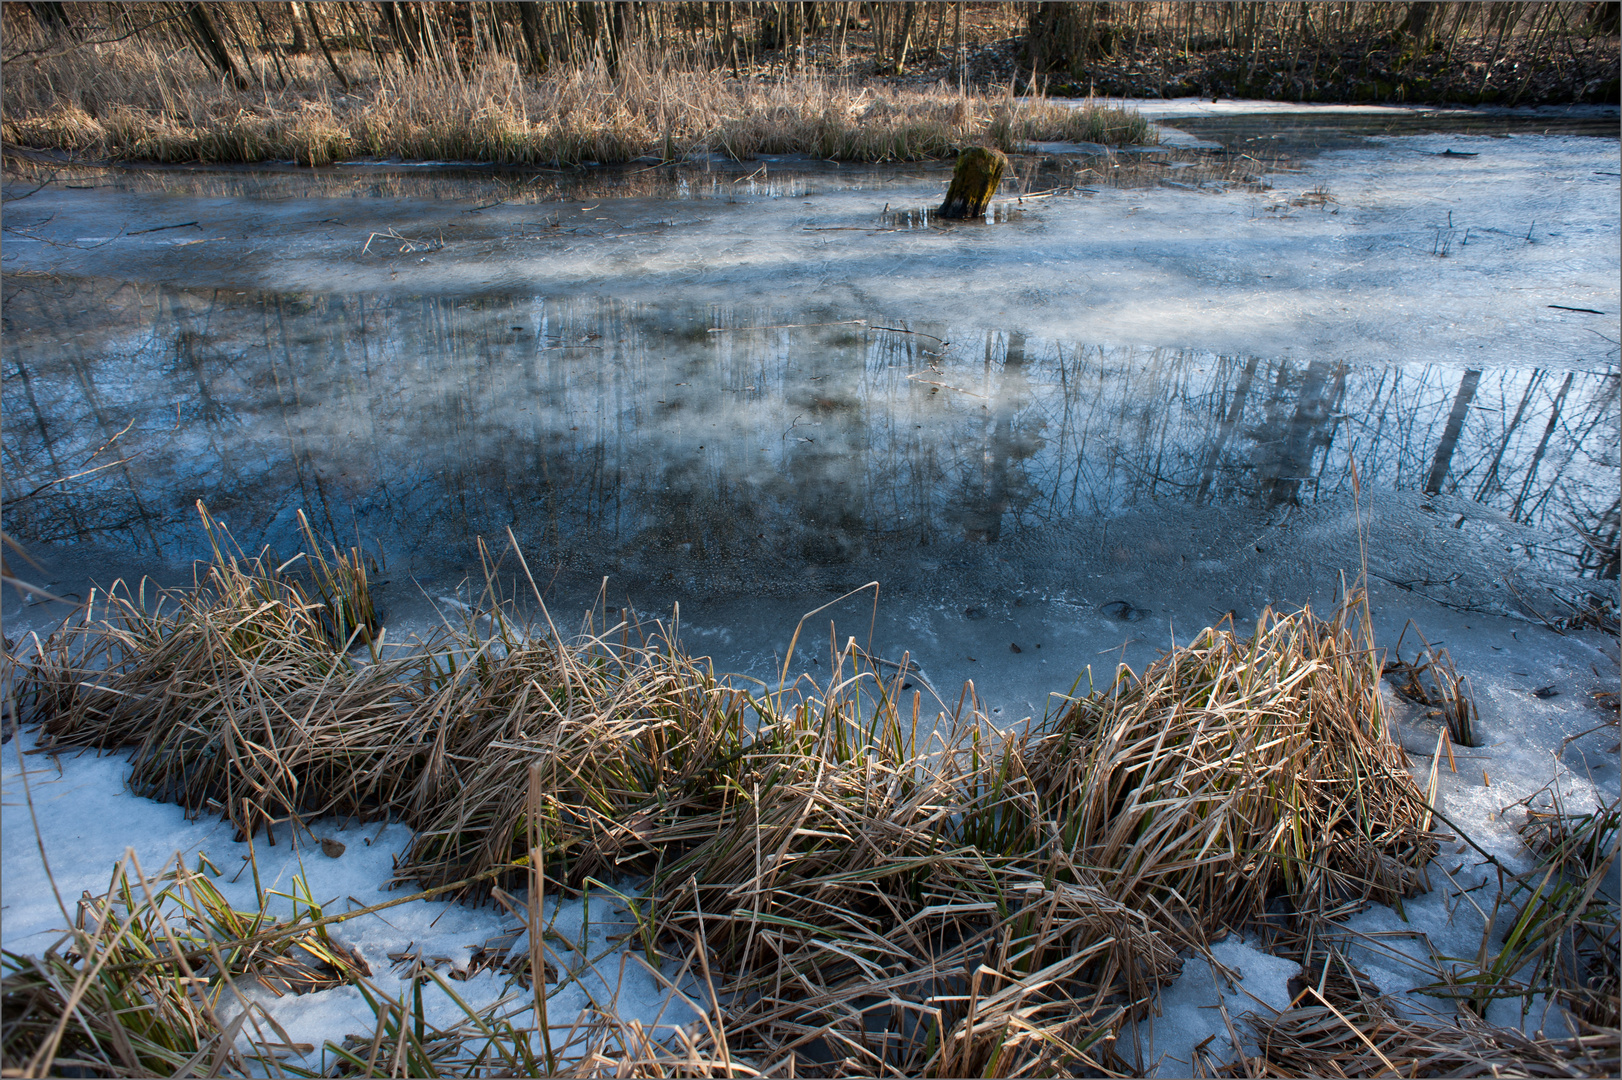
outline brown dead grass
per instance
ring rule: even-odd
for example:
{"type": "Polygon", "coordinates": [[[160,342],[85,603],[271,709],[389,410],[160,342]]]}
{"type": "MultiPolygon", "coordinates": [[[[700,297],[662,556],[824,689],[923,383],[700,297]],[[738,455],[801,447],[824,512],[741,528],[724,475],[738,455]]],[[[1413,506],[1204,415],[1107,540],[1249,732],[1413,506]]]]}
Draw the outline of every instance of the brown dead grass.
{"type": "MultiPolygon", "coordinates": [[[[1145,1015],[1187,956],[1228,929],[1287,923],[1303,943],[1304,987],[1289,1011],[1253,1021],[1262,1055],[1208,1066],[1251,1075],[1374,1075],[1399,1063],[1402,1075],[1594,1075],[1608,1066],[1597,1034],[1559,1043],[1495,1030],[1474,1020],[1418,1022],[1391,1008],[1337,950],[1333,916],[1368,900],[1394,904],[1422,888],[1439,835],[1380,711],[1381,666],[1358,595],[1329,614],[1265,612],[1251,634],[1213,627],[1137,674],[1127,669],[1028,731],[995,729],[967,688],[957,710],[930,715],[896,672],[831,638],[829,682],[770,688],[723,679],[676,648],[659,625],[623,624],[562,635],[544,611],[524,622],[490,590],[480,612],[428,642],[397,649],[372,619],[360,555],[242,556],[204,511],[217,559],[193,589],[100,593],[72,624],[37,646],[19,684],[46,749],[135,747],[135,788],[234,821],[242,830],[326,813],[397,818],[416,831],[398,875],[437,894],[474,898],[528,886],[532,924],[543,893],[609,892],[632,914],[634,958],[675,991],[702,984],[699,1028],[648,1030],[597,1006],[537,1057],[530,1003],[430,1032],[350,972],[378,1013],[378,1032],[334,1051],[363,1073],[384,1059],[421,1073],[456,1074],[498,1057],[515,1071],[607,1075],[795,1074],[841,1076],[1128,1074],[1137,1066],[1114,1047],[1123,1026],[1145,1015]]],[[[1619,855],[1615,805],[1584,815],[1532,806],[1525,834],[1546,865],[1509,883],[1517,920],[1500,948],[1486,939],[1475,963],[1440,964],[1431,994],[1456,997],[1476,1017],[1496,998],[1559,998],[1590,1022],[1615,1025],[1615,921],[1597,891],[1619,855]]],[[[119,963],[172,1005],[134,1057],[165,1061],[219,1044],[171,986],[202,945],[119,963]]],[[[64,1027],[67,968],[9,957],[8,997],[39,1020],[14,1030],[41,1062],[64,1027]]],[[[187,885],[218,938],[252,951],[286,936],[210,900],[200,881],[187,885]]],[[[547,1000],[545,939],[533,934],[531,954],[501,961],[536,1006],[547,1000]]],[[[82,989],[113,1003],[126,984],[101,980],[82,989]]],[[[93,1036],[113,1020],[80,1022],[93,1036]]],[[[148,911],[142,941],[159,932],[148,911]]]]}
{"type": "Polygon", "coordinates": [[[193,814],[218,813],[247,835],[272,822],[334,814],[374,817],[388,814],[413,769],[398,759],[414,754],[409,732],[419,656],[394,651],[365,666],[350,663],[345,652],[362,637],[346,613],[365,606],[364,577],[345,579],[339,567],[316,554],[283,565],[267,554],[250,558],[232,552],[205,512],[202,519],[215,540],[216,559],[193,589],[153,594],[119,585],[94,594],[76,618],[42,646],[27,693],[34,697],[47,745],[134,749],[130,788],[140,794],[180,804],[193,814]],[[306,562],[313,572],[297,579],[288,569],[306,562]]]}
{"type": "Polygon", "coordinates": [[[716,153],[743,161],[760,154],[797,154],[851,161],[909,160],[947,155],[964,146],[987,142],[1011,151],[1033,140],[1078,140],[1115,143],[1152,141],[1151,129],[1138,115],[1093,105],[1075,108],[1001,92],[895,89],[806,74],[759,81],[731,79],[718,70],[681,65],[639,49],[623,59],[616,77],[599,62],[535,77],[505,56],[490,55],[471,73],[426,64],[412,69],[356,53],[346,58],[351,87],[341,91],[315,57],[287,57],[293,75],[283,88],[238,90],[211,74],[190,51],[134,39],[114,45],[90,46],[9,68],[4,87],[4,141],[21,147],[66,151],[84,158],[188,162],[290,161],[313,166],[358,158],[558,164],[626,162],[649,154],[664,161],[716,153]]]}
{"type": "Polygon", "coordinates": [[[1362,1077],[1383,1076],[1422,1077],[1599,1077],[1615,1075],[1619,1064],[1616,1031],[1595,1029],[1573,1039],[1552,1040],[1530,1036],[1514,1028],[1491,1026],[1466,1014],[1455,1017],[1415,1020],[1384,997],[1336,1007],[1309,990],[1300,1004],[1273,1017],[1250,1017],[1260,1054],[1224,1071],[1223,1075],[1262,1077],[1362,1077]]]}

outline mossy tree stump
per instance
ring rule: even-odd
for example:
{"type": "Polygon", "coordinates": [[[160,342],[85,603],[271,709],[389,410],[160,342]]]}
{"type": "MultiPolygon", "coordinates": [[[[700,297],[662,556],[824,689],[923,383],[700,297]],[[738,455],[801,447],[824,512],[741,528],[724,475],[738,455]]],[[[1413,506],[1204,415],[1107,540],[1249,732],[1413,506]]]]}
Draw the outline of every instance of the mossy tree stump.
{"type": "Polygon", "coordinates": [[[951,219],[965,219],[982,217],[996,192],[1007,163],[1007,157],[1000,151],[984,147],[973,147],[960,152],[945,200],[937,212],[940,217],[951,219]]]}

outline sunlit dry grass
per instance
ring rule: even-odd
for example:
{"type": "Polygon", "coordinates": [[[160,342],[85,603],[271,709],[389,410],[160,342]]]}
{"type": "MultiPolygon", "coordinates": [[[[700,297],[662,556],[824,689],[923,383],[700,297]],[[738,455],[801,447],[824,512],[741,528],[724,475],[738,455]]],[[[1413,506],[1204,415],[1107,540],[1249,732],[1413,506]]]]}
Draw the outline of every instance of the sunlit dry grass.
{"type": "Polygon", "coordinates": [[[313,57],[288,57],[293,74],[284,88],[238,90],[210,74],[190,52],[134,41],[91,47],[8,69],[4,90],[4,139],[19,146],[66,150],[87,158],[190,162],[292,161],[311,166],[358,158],[558,164],[623,162],[649,155],[665,160],[715,153],[742,160],[761,154],[799,153],[826,159],[862,161],[909,160],[945,155],[983,141],[1011,151],[1032,140],[1153,141],[1150,126],[1137,114],[1093,105],[1074,107],[998,92],[890,89],[811,75],[761,80],[734,80],[718,70],[679,65],[639,49],[624,58],[615,77],[599,62],[535,77],[506,56],[491,55],[469,72],[429,65],[410,68],[358,54],[347,57],[351,88],[343,92],[313,57]]]}

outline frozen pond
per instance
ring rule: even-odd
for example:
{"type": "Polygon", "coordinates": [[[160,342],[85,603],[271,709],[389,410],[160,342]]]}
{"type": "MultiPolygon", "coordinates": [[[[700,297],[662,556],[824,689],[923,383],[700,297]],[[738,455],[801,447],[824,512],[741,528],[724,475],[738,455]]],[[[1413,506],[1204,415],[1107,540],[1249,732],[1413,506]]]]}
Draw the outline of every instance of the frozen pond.
{"type": "Polygon", "coordinates": [[[1212,115],[1179,120],[1161,149],[1114,155],[1063,148],[1017,160],[995,222],[944,227],[925,218],[947,177],[945,166],[842,167],[800,160],[518,174],[447,168],[89,171],[8,206],[5,257],[7,530],[41,548],[150,569],[205,554],[192,505],[201,498],[247,546],[294,552],[300,507],[332,538],[378,555],[387,607],[408,626],[478,568],[477,537],[500,546],[509,527],[556,596],[573,606],[608,581],[610,599],[657,612],[681,601],[698,648],[760,673],[782,643],[798,613],[873,580],[893,599],[880,637],[930,653],[944,686],[1041,645],[1062,648],[1062,683],[1083,664],[1076,627],[1145,620],[1144,650],[1221,617],[1330,595],[1360,560],[1351,490],[1354,464],[1371,518],[1368,567],[1376,579],[1470,610],[1515,611],[1505,579],[1527,593],[1595,573],[1600,557],[1573,527],[1614,532],[1617,492],[1618,147],[1614,120],[1352,112],[1319,115],[1212,115]]]}
{"type": "MultiPolygon", "coordinates": [[[[390,637],[433,626],[436,610],[479,599],[483,537],[505,593],[522,597],[509,529],[565,628],[594,600],[666,618],[679,603],[684,643],[728,671],[774,677],[801,615],[868,584],[809,623],[795,665],[826,674],[829,618],[889,659],[908,651],[949,710],[967,680],[998,723],[1040,715],[1093,666],[1104,678],[1230,614],[1242,626],[1267,604],[1329,603],[1367,565],[1378,644],[1389,649],[1412,617],[1472,681],[1481,743],[1439,776],[1438,806],[1495,856],[1522,867],[1528,855],[1504,809],[1555,779],[1577,801],[1615,798],[1619,769],[1595,690],[1616,690],[1615,639],[1545,625],[1614,583],[1618,498],[1619,155],[1616,114],[1433,114],[1391,109],[1244,109],[1181,102],[1160,147],[1125,153],[1059,145],[1016,159],[992,222],[942,226],[927,217],[949,174],[944,165],[859,167],[784,160],[516,173],[451,167],[63,170],[44,188],[9,184],[3,238],[5,527],[40,561],[39,583],[74,598],[121,575],[184,583],[206,548],[193,506],[201,499],[247,549],[299,550],[298,510],[329,540],[367,550],[390,637]]],[[[85,756],[33,771],[63,895],[105,887],[107,868],[132,843],[151,867],[178,849],[247,860],[225,826],[123,792],[124,762],[85,756]]],[[[1225,1052],[1212,1004],[1288,1003],[1293,965],[1231,938],[1215,954],[1247,983],[1241,996],[1193,961],[1136,1033],[1164,1075],[1188,1075],[1195,1046],[1225,1052]]],[[[1400,956],[1475,955],[1483,927],[1458,898],[1499,878],[1458,848],[1454,884],[1347,924],[1404,945],[1360,960],[1396,996],[1427,981],[1400,956]]],[[[420,902],[345,928],[389,988],[405,984],[396,957],[431,946],[458,964],[506,928],[497,911],[420,902]]],[[[39,949],[58,922],[27,814],[5,814],[7,948],[39,949]]],[[[320,836],[349,844],[348,861],[312,860],[319,896],[371,889],[409,839],[399,824],[365,837],[325,820],[320,836]]],[[[279,1019],[313,1047],[372,1023],[349,988],[281,1001],[279,1019]]],[[[60,608],[6,594],[6,635],[47,626],[60,608]]],[[[1419,709],[1386,698],[1409,750],[1436,749],[1419,709]]],[[[19,805],[17,777],[27,733],[0,749],[8,806],[19,805]]],[[[565,920],[586,944],[622,927],[572,907],[565,920]]],[[[276,882],[304,869],[290,845],[259,857],[276,882]]],[[[627,999],[652,1021],[663,1006],[649,980],[631,981],[627,999]]],[[[464,985],[471,1000],[494,1000],[502,981],[487,971],[464,985]]],[[[1506,1000],[1489,1020],[1536,1024],[1506,1000]]]]}

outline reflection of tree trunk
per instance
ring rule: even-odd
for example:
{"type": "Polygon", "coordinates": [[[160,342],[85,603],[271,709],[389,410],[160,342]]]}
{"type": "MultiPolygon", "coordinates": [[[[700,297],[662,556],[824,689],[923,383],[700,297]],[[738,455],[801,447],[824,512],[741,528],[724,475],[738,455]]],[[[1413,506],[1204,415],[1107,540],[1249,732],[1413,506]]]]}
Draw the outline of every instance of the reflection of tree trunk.
{"type": "Polygon", "coordinates": [[[160,315],[164,299],[176,329],[175,339],[176,359],[188,369],[196,386],[202,419],[210,435],[210,445],[220,456],[221,487],[226,487],[222,476],[235,473],[229,440],[220,436],[220,423],[225,411],[214,396],[203,359],[198,350],[199,335],[194,331],[181,328],[185,316],[180,303],[170,289],[160,289],[160,315]]]}
{"type": "MultiPolygon", "coordinates": [[[[115,429],[102,410],[89,369],[82,355],[73,357],[70,361],[89,405],[106,442],[111,443],[114,437],[115,429]]],[[[132,500],[141,518],[155,553],[162,554],[162,549],[152,525],[152,517],[141,498],[139,490],[126,461],[120,463],[119,468],[129,488],[132,500]]]]}
{"type": "MultiPolygon", "coordinates": [[[[40,433],[52,468],[51,480],[68,476],[68,470],[64,469],[56,453],[54,440],[50,434],[45,417],[34,393],[28,370],[19,357],[14,356],[13,360],[40,433]]],[[[82,536],[86,530],[77,510],[77,504],[72,499],[64,501],[65,512],[77,535],[82,536]]]]}
{"type": "Polygon", "coordinates": [[[1543,379],[1542,369],[1535,369],[1512,420],[1505,430],[1499,446],[1481,483],[1476,490],[1473,497],[1475,501],[1484,501],[1491,495],[1493,487],[1497,482],[1500,464],[1508,445],[1522,418],[1532,395],[1543,379]]]}
{"type": "Polygon", "coordinates": [[[1234,396],[1226,417],[1220,427],[1216,441],[1212,445],[1202,472],[1195,498],[1195,504],[1203,503],[1207,498],[1221,453],[1241,418],[1252,381],[1259,365],[1259,357],[1252,356],[1244,368],[1234,392],[1234,396]]]}
{"type": "MultiPolygon", "coordinates": [[[[1029,399],[1029,382],[1026,373],[1026,335],[1016,331],[1008,334],[987,437],[977,463],[964,462],[962,502],[950,514],[961,526],[966,539],[991,544],[1000,542],[1004,515],[1029,503],[1032,493],[1019,466],[1042,445],[1042,440],[1018,421],[1020,413],[1029,399]]],[[[990,339],[987,344],[987,385],[991,385],[992,351],[990,339]]]]}
{"type": "MultiPolygon", "coordinates": [[[[863,397],[840,384],[842,376],[861,361],[840,347],[813,350],[797,375],[798,387],[784,382],[785,400],[795,415],[784,435],[783,461],[799,516],[798,546],[802,558],[820,566],[846,562],[861,551],[876,520],[871,508],[872,445],[863,397]]],[[[908,338],[901,347],[911,349],[912,341],[908,338]]]]}
{"type": "Polygon", "coordinates": [[[1018,332],[1010,332],[1003,369],[1003,384],[1000,390],[990,449],[990,471],[986,491],[985,538],[988,545],[1000,541],[1002,520],[1010,505],[1010,468],[1017,455],[1014,446],[1013,419],[1024,393],[1014,393],[1016,383],[1024,387],[1025,336],[1018,332]]]}
{"type": "Polygon", "coordinates": [[[1434,456],[1432,468],[1424,488],[1427,494],[1438,494],[1449,469],[1455,448],[1481,375],[1480,370],[1465,370],[1439,445],[1434,456]]]}
{"type": "Polygon", "coordinates": [[[1261,473],[1263,498],[1269,506],[1298,501],[1301,482],[1308,478],[1314,453],[1323,440],[1318,429],[1331,413],[1325,386],[1332,368],[1325,361],[1313,361],[1308,365],[1294,412],[1274,453],[1263,463],[1261,473]]]}
{"type": "Polygon", "coordinates": [[[1521,488],[1511,510],[1511,519],[1519,518],[1522,505],[1534,479],[1551,437],[1558,424],[1564,401],[1574,379],[1574,373],[1569,373],[1554,401],[1548,423],[1530,464],[1521,488]]]}
{"type": "Polygon", "coordinates": [[[1348,367],[1344,364],[1337,364],[1335,381],[1328,398],[1329,414],[1332,420],[1327,431],[1322,434],[1319,443],[1323,451],[1323,460],[1314,479],[1316,498],[1321,492],[1321,481],[1331,459],[1330,452],[1341,421],[1345,416],[1345,407],[1348,367]]]}
{"type": "Polygon", "coordinates": [[[1618,547],[1622,534],[1622,500],[1613,500],[1611,506],[1601,514],[1591,530],[1586,526],[1586,522],[1580,519],[1576,520],[1577,533],[1584,540],[1584,549],[1579,558],[1579,566],[1582,572],[1592,571],[1595,578],[1603,580],[1617,580],[1622,569],[1622,547],[1618,547]]]}
{"type": "MultiPolygon", "coordinates": [[[[1566,470],[1583,447],[1590,446],[1589,439],[1596,427],[1604,422],[1610,409],[1603,407],[1594,411],[1586,424],[1579,419],[1580,429],[1568,428],[1566,441],[1567,449],[1564,458],[1556,469],[1542,495],[1529,507],[1525,509],[1525,521],[1537,521],[1544,507],[1557,488],[1565,488],[1562,478],[1566,470]]],[[[1609,396],[1614,401],[1614,392],[1609,396]]]]}
{"type": "Polygon", "coordinates": [[[13,358],[27,398],[32,411],[46,451],[51,463],[53,478],[65,477],[68,473],[62,466],[56,454],[54,441],[49,432],[46,420],[34,393],[28,371],[19,358],[13,358]]]}
{"type": "MultiPolygon", "coordinates": [[[[295,409],[303,410],[296,374],[296,366],[293,359],[285,321],[283,299],[278,295],[275,304],[283,358],[288,370],[288,379],[292,392],[292,402],[287,401],[274,360],[271,361],[271,371],[277,393],[277,403],[282,416],[289,449],[289,457],[293,465],[304,506],[314,509],[315,501],[310,498],[303,467],[308,454],[306,441],[294,432],[290,412],[295,409]]],[[[330,526],[330,513],[327,517],[330,526]]]]}

